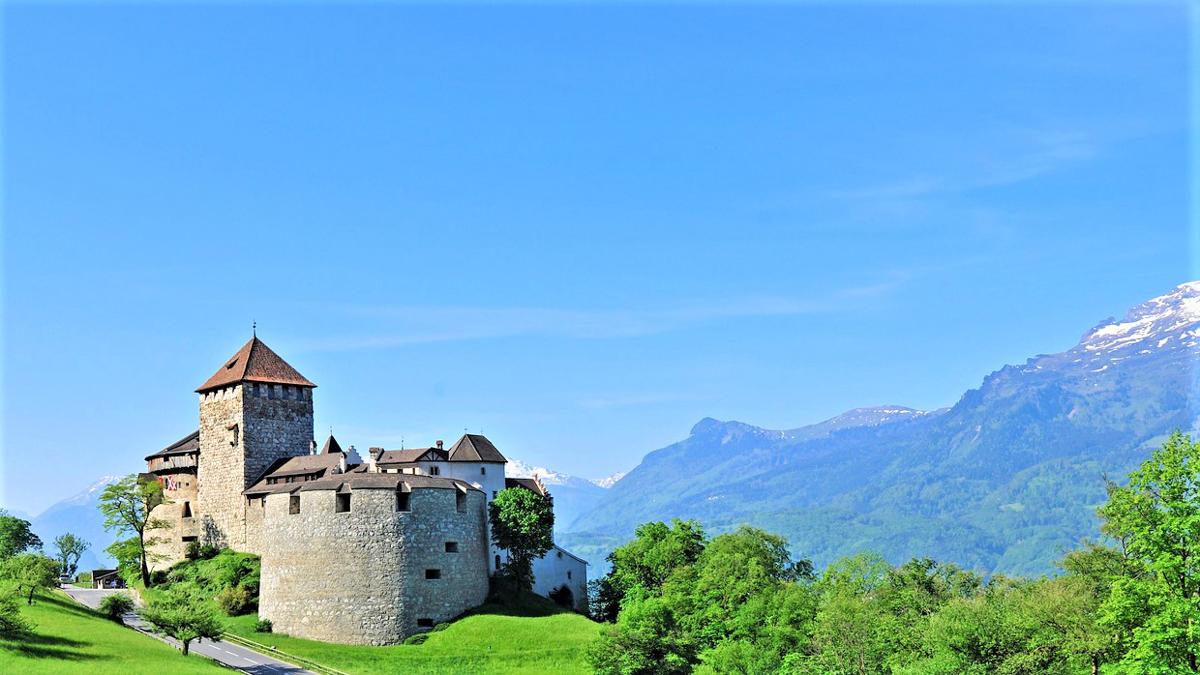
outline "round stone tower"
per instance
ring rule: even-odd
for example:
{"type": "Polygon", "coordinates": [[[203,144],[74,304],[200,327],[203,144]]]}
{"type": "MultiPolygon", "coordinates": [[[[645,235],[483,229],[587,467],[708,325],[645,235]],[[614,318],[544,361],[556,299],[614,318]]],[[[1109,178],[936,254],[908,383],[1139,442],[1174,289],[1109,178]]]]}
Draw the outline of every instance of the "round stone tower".
{"type": "Polygon", "coordinates": [[[488,592],[488,573],[485,493],[463,482],[441,477],[387,473],[350,472],[300,484],[291,491],[267,494],[261,534],[262,567],[259,615],[272,621],[275,630],[303,638],[353,644],[392,645],[415,633],[451,619],[484,602],[488,592]]]}

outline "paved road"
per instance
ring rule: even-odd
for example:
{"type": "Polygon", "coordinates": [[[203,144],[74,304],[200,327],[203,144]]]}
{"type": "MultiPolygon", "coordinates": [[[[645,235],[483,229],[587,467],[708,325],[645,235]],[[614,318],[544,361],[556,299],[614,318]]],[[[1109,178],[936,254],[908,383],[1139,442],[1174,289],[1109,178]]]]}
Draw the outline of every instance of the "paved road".
{"type": "MultiPolygon", "coordinates": [[[[190,651],[206,656],[234,668],[253,675],[316,675],[309,671],[226,641],[205,639],[201,641],[193,641],[190,646],[190,651]]],[[[107,589],[84,589],[66,585],[63,589],[75,600],[97,610],[104,596],[122,591],[107,589]]],[[[131,613],[124,617],[125,624],[146,633],[180,648],[178,641],[158,634],[135,614],[131,613]]]]}

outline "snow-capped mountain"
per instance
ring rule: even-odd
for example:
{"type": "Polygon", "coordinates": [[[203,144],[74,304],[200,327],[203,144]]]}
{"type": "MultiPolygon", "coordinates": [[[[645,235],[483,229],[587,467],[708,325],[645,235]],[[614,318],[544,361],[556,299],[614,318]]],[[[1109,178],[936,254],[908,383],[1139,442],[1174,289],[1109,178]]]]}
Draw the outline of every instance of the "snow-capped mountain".
{"type": "Polygon", "coordinates": [[[54,504],[31,520],[32,530],[43,540],[44,550],[49,553],[53,551],[53,539],[69,531],[89,542],[90,548],[81,558],[79,565],[80,571],[111,565],[113,560],[103,550],[116,539],[103,528],[103,518],[98,509],[99,499],[104,488],[120,480],[121,476],[102,476],[78,493],[54,504]]]}
{"type": "Polygon", "coordinates": [[[612,487],[628,473],[624,471],[620,471],[603,478],[597,479],[593,479],[591,482],[599,487],[607,489],[612,487]]]}
{"type": "Polygon", "coordinates": [[[509,459],[505,467],[505,475],[511,477],[538,477],[547,488],[554,500],[555,510],[555,530],[560,531],[585,511],[592,509],[607,491],[586,479],[550,470],[544,467],[534,466],[517,459],[509,459]]]}
{"type": "Polygon", "coordinates": [[[988,571],[1024,574],[1048,572],[1059,553],[1098,533],[1094,507],[1105,500],[1104,476],[1122,477],[1143,461],[1171,430],[1199,430],[1193,375],[1200,358],[1200,282],[1190,282],[1135,306],[1120,320],[1109,319],[1088,330],[1073,348],[998,369],[947,409],[925,412],[897,406],[856,409],[820,423],[787,431],[773,431],[734,421],[701,420],[683,441],[650,453],[589,512],[570,525],[562,543],[592,560],[600,559],[643,521],[694,517],[714,532],[749,523],[788,536],[795,553],[823,565],[843,555],[873,549],[898,563],[914,556],[929,556],[988,571]]]}

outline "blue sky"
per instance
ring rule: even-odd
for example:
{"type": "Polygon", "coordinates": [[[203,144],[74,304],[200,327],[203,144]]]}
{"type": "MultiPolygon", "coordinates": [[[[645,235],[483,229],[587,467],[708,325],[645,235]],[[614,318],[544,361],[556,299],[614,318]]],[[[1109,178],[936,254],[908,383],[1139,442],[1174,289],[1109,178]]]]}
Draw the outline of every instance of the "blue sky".
{"type": "Polygon", "coordinates": [[[103,474],[137,470],[142,457],[196,428],[196,388],[259,327],[259,336],[316,383],[317,427],[355,445],[413,446],[481,429],[510,457],[591,478],[630,468],[647,452],[679,439],[705,415],[788,429],[867,404],[945,407],[1001,365],[1068,348],[1093,324],[1189,279],[1187,183],[1187,16],[1183,4],[1131,5],[593,6],[222,5],[179,7],[9,4],[3,27],[3,506],[34,513],[103,474]]]}

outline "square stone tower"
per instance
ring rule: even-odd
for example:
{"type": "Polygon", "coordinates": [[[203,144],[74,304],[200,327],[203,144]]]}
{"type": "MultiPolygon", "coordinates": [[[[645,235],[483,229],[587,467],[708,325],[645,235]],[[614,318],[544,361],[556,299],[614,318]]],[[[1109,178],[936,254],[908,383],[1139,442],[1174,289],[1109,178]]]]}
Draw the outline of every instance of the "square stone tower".
{"type": "Polygon", "coordinates": [[[316,386],[254,336],[196,391],[200,395],[197,515],[200,520],[200,538],[204,542],[257,554],[260,547],[256,530],[257,521],[247,524],[247,501],[242,493],[278,459],[309,454],[313,438],[313,406],[312,391],[316,386]]]}

